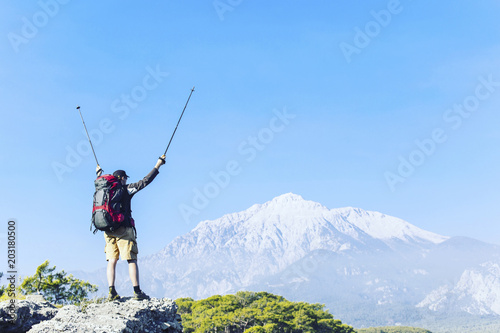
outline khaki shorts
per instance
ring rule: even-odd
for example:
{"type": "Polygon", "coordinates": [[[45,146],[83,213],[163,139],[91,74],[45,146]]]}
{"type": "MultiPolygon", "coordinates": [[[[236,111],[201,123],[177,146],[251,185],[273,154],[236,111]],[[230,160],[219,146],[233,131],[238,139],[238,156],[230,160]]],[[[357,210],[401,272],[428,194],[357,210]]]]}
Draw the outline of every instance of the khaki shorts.
{"type": "Polygon", "coordinates": [[[121,255],[121,260],[136,260],[137,258],[138,250],[135,233],[133,227],[121,227],[113,232],[104,232],[104,236],[106,243],[105,247],[106,259],[108,262],[111,259],[119,259],[121,255]]]}

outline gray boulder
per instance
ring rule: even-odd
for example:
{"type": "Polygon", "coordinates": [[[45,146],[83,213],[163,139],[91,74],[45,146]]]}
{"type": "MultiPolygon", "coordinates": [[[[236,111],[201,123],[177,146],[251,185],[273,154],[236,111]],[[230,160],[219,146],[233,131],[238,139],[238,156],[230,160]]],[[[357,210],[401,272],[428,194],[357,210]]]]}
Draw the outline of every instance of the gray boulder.
{"type": "Polygon", "coordinates": [[[167,299],[159,299],[153,298],[149,300],[137,301],[130,298],[123,298],[119,301],[109,302],[99,304],[93,303],[80,307],[72,305],[65,306],[60,309],[55,317],[48,321],[43,322],[34,326],[28,333],[57,332],[88,333],[89,332],[101,333],[105,332],[109,333],[113,332],[134,333],[146,332],[151,333],[157,332],[166,333],[179,333],[183,331],[180,315],[177,314],[177,306],[174,301],[167,299]]]}
{"type": "Polygon", "coordinates": [[[15,322],[12,321],[10,309],[11,303],[8,301],[0,302],[0,332],[5,333],[11,333],[26,332],[31,329],[33,325],[52,319],[58,313],[58,308],[48,302],[44,301],[18,300],[12,305],[15,307],[17,315],[15,322]]]}

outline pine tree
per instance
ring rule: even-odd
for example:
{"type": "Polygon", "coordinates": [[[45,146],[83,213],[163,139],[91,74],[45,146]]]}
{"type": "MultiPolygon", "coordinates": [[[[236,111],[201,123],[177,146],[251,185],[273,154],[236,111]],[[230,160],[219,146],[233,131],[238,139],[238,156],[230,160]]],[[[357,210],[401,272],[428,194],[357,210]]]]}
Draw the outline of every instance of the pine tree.
{"type": "Polygon", "coordinates": [[[183,298],[176,300],[178,311],[181,315],[183,320],[184,332],[189,333],[206,333],[210,332],[225,333],[241,333],[245,332],[262,333],[275,333],[279,332],[302,333],[355,333],[353,328],[335,319],[329,312],[324,310],[324,304],[311,304],[303,302],[290,302],[282,297],[265,292],[239,292],[235,295],[213,296],[203,300],[195,301],[190,298],[183,298]]]}
{"type": "Polygon", "coordinates": [[[32,276],[24,278],[19,288],[25,294],[42,294],[46,300],[55,304],[78,304],[86,299],[87,299],[89,293],[93,293],[97,291],[98,287],[87,282],[77,279],[70,274],[69,276],[64,270],[55,273],[56,266],[49,268],[49,262],[48,260],[36,268],[36,273],[32,276]]]}

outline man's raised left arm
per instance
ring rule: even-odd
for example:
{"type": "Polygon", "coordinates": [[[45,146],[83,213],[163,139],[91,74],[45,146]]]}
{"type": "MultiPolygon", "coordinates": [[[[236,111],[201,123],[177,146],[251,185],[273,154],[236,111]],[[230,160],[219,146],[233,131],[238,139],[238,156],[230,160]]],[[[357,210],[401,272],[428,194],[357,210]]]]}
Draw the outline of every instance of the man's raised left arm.
{"type": "Polygon", "coordinates": [[[132,183],[127,186],[128,192],[132,195],[136,193],[144,188],[152,182],[158,174],[159,173],[159,169],[161,165],[165,164],[165,155],[162,155],[158,160],[155,166],[152,171],[141,180],[135,183],[132,183]]]}

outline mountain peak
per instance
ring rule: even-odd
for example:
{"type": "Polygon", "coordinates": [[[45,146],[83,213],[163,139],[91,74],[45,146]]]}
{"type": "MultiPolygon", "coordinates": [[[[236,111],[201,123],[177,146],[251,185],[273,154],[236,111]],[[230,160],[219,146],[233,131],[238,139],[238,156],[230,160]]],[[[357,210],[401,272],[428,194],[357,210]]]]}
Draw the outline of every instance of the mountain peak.
{"type": "Polygon", "coordinates": [[[299,195],[289,192],[276,197],[270,201],[275,202],[283,202],[300,201],[304,201],[303,197],[299,195]]]}
{"type": "Polygon", "coordinates": [[[272,209],[273,211],[277,211],[281,213],[286,214],[286,212],[290,212],[297,213],[297,211],[301,211],[302,213],[309,212],[311,213],[315,211],[322,210],[329,210],[319,203],[314,201],[306,200],[300,195],[289,192],[276,197],[262,205],[256,205],[261,208],[266,209],[272,209]]]}

